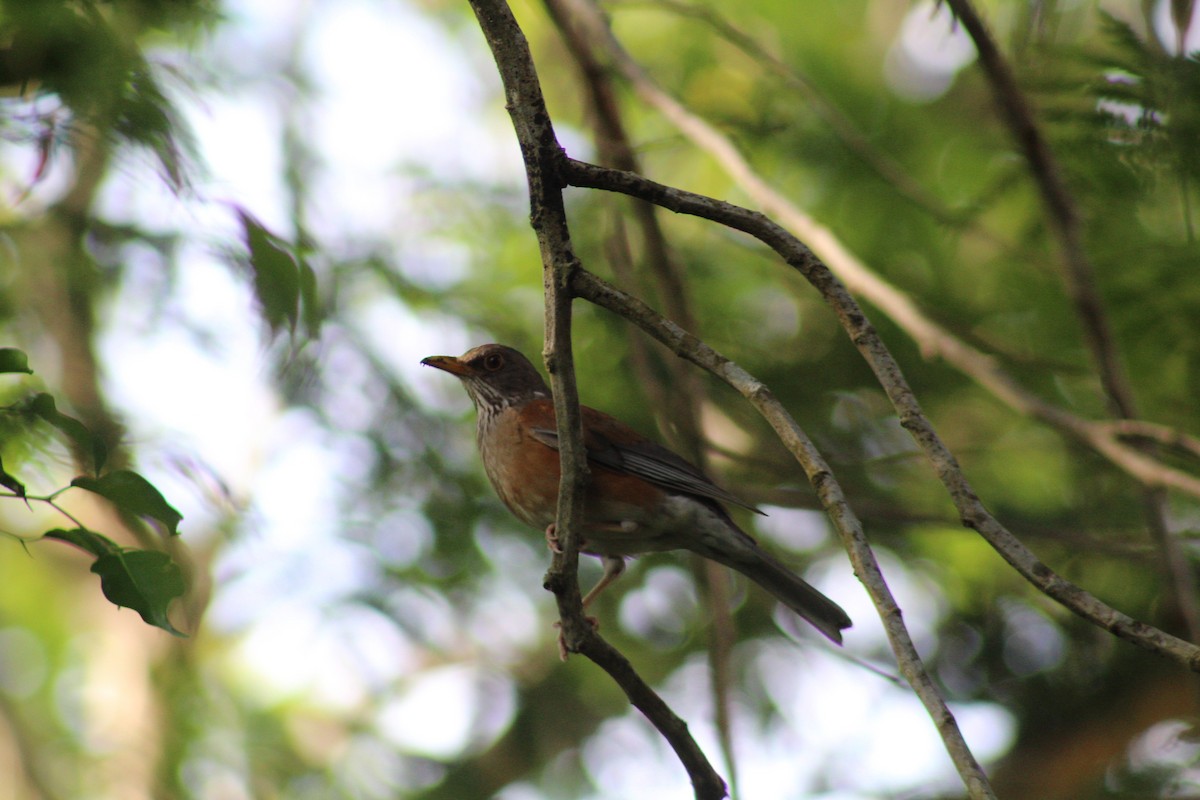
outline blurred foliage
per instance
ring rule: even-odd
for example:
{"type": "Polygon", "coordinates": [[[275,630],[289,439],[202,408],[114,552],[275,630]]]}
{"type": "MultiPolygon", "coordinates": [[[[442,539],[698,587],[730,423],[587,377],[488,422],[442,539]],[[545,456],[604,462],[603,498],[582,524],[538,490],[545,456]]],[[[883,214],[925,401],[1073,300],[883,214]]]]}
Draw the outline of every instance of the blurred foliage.
{"type": "MultiPolygon", "coordinates": [[[[99,339],[133,323],[129,297],[151,307],[154,328],[175,326],[170,298],[197,240],[217,251],[246,290],[246,315],[257,314],[279,412],[333,464],[332,526],[367,566],[323,608],[312,656],[331,646],[359,677],[336,694],[265,687],[249,666],[251,623],[273,624],[267,606],[249,605],[243,630],[200,625],[206,602],[275,565],[222,560],[256,534],[256,512],[230,500],[223,476],[177,468],[172,480],[209,490],[200,523],[156,544],[180,568],[152,593],[150,617],[171,630],[165,605],[187,584],[170,617],[191,637],[180,642],[109,612],[73,557],[0,539],[0,791],[15,798],[135,797],[442,798],[605,796],[596,753],[628,733],[625,698],[588,663],[555,661],[541,537],[508,517],[477,466],[468,404],[455,385],[432,397],[408,383],[394,358],[406,345],[371,323],[403,315],[421,329],[540,350],[541,275],[520,182],[447,175],[428,165],[400,165],[395,178],[407,190],[394,238],[316,237],[322,210],[316,136],[292,110],[278,112],[289,230],[265,224],[248,204],[235,204],[225,240],[130,219],[95,201],[102,185],[123,179],[116,155],[148,149],[174,202],[184,203],[202,171],[178,98],[227,90],[248,69],[271,67],[300,106],[319,86],[293,51],[252,61],[202,48],[232,22],[204,0],[2,0],[0,14],[0,138],[34,173],[1,163],[0,175],[28,191],[0,200],[0,342],[29,353],[53,401],[39,416],[66,439],[0,415],[0,486],[63,486],[81,472],[124,475],[153,448],[126,435],[126,411],[107,400],[105,377],[123,367],[99,339]],[[389,732],[387,713],[410,714],[420,687],[449,673],[468,688],[471,731],[451,752],[435,752],[389,732]],[[47,202],[38,193],[54,167],[70,176],[47,202]]],[[[691,218],[658,214],[671,259],[683,266],[684,298],[663,292],[632,209],[622,198],[570,190],[567,205],[583,264],[664,309],[684,299],[700,336],[766,382],[825,452],[895,580],[914,593],[905,620],[932,631],[923,648],[952,701],[1000,707],[1015,721],[1015,738],[990,766],[1002,797],[1131,798],[1196,793],[1195,678],[1080,621],[1035,592],[965,528],[855,350],[811,289],[755,242],[691,218]]],[[[718,2],[705,6],[792,70],[784,73],[673,2],[611,6],[616,34],[663,86],[731,138],[761,173],[953,334],[985,351],[1044,399],[1083,417],[1102,418],[1107,407],[1064,289],[1043,208],[980,73],[969,65],[940,74],[946,89],[919,97],[902,86],[903,26],[930,9],[878,3],[718,2]]],[[[1200,284],[1195,281],[1200,62],[1178,57],[1131,7],[1001,2],[986,8],[1079,202],[1102,296],[1144,418],[1195,435],[1200,377],[1200,284]]],[[[927,357],[889,317],[868,309],[922,403],[990,509],[1052,567],[1127,614],[1186,636],[1137,484],[1081,444],[1013,411],[943,362],[927,357]]],[[[706,458],[722,481],[752,501],[782,510],[817,508],[815,494],[762,421],[729,390],[703,376],[694,402],[705,442],[685,442],[662,401],[682,386],[668,355],[620,321],[579,304],[575,345],[582,399],[706,458]]],[[[710,616],[686,558],[646,557],[597,605],[604,631],[646,677],[683,699],[701,695],[710,616]]],[[[796,645],[766,596],[735,587],[734,701],[767,736],[797,735],[771,671],[783,646],[796,676],[813,640],[796,645]]],[[[618,85],[620,110],[645,173],[656,180],[741,203],[745,196],[714,163],[618,85]]],[[[588,92],[542,6],[523,2],[516,9],[530,39],[557,128],[573,157],[594,157],[588,92]]],[[[70,529],[59,533],[101,559],[149,545],[139,515],[175,529],[174,507],[139,490],[104,542],[70,529]]],[[[804,532],[761,528],[770,546],[853,589],[837,542],[814,522],[804,532]]],[[[423,12],[460,37],[489,88],[496,83],[465,4],[424,2],[423,12]]],[[[1170,496],[1167,521],[1195,575],[1200,511],[1194,497],[1170,496]]],[[[2,528],[27,538],[62,524],[3,507],[2,528]]],[[[281,601],[326,575],[298,568],[273,590],[281,601]]],[[[474,124],[509,138],[498,95],[474,124]]],[[[860,658],[890,664],[883,639],[866,635],[860,658]]],[[[815,792],[842,777],[833,758],[805,786],[815,792]]],[[[0,372],[24,373],[28,361],[1,348],[0,372]]],[[[931,797],[938,789],[920,785],[879,794],[931,797]]],[[[82,488],[120,501],[101,476],[82,488]]],[[[196,324],[194,346],[220,350],[196,324]]],[[[21,399],[0,383],[0,406],[21,399]]],[[[866,688],[879,679],[847,665],[866,688]]],[[[1185,453],[1164,455],[1195,471],[1185,453]]]]}
{"type": "MultiPolygon", "coordinates": [[[[141,39],[170,30],[174,35],[191,34],[214,19],[211,0],[134,0],[127,2],[40,0],[6,0],[0,7],[0,86],[10,92],[57,101],[63,112],[41,110],[21,116],[26,135],[37,136],[47,146],[60,135],[58,131],[86,127],[90,133],[145,147],[155,154],[169,182],[179,187],[186,179],[186,159],[190,154],[190,135],[165,94],[160,79],[146,59],[141,39]]],[[[8,113],[3,123],[12,137],[16,114],[8,113]]]]}

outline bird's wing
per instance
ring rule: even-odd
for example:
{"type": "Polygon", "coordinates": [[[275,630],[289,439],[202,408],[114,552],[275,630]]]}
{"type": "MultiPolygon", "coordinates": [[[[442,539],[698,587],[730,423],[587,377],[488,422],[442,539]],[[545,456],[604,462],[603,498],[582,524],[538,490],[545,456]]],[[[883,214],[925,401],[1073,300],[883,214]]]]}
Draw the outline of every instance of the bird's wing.
{"type": "MultiPolygon", "coordinates": [[[[715,484],[696,467],[669,449],[635,434],[613,418],[589,408],[584,407],[585,419],[588,423],[584,442],[588,457],[591,462],[614,471],[633,475],[667,490],[740,506],[760,514],[764,512],[715,484]]],[[[556,430],[534,427],[530,432],[534,438],[551,448],[558,450],[558,436],[556,430]]]]}

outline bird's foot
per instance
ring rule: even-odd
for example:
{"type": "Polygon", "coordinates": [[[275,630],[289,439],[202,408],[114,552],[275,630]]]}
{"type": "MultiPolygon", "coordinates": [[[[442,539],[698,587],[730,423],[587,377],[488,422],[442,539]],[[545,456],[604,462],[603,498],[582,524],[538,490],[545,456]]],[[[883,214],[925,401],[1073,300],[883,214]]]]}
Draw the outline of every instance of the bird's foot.
{"type": "MultiPolygon", "coordinates": [[[[545,529],[545,537],[548,548],[555,554],[562,554],[564,551],[561,545],[560,540],[557,534],[556,523],[552,523],[545,529]]],[[[586,546],[586,540],[580,539],[579,543],[581,549],[586,546]]]]}
{"type": "Polygon", "coordinates": [[[563,552],[557,533],[556,524],[552,522],[547,527],[545,531],[545,537],[548,548],[555,554],[562,554],[563,552]]]}
{"type": "MultiPolygon", "coordinates": [[[[557,644],[560,660],[566,662],[569,656],[569,651],[567,647],[561,621],[556,621],[553,626],[558,629],[557,644]]],[[[600,626],[599,620],[595,617],[586,614],[584,618],[594,631],[598,631],[600,626]]]]}

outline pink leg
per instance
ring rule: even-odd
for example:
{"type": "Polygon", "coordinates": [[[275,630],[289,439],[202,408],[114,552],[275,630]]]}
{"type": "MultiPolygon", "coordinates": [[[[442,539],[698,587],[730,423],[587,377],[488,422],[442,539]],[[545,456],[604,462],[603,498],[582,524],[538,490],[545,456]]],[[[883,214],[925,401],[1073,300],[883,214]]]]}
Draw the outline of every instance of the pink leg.
{"type": "Polygon", "coordinates": [[[623,574],[625,567],[625,562],[624,558],[613,556],[603,556],[604,572],[601,578],[582,600],[583,607],[586,609],[601,591],[611,584],[623,574]]]}

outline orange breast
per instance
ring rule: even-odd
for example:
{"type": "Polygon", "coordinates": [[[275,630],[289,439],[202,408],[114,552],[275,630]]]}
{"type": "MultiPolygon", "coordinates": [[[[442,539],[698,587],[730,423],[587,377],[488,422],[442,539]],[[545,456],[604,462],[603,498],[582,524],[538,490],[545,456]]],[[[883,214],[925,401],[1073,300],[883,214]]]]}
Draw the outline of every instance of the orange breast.
{"type": "MultiPolygon", "coordinates": [[[[515,410],[510,408],[501,412],[486,429],[480,427],[478,441],[486,472],[499,497],[516,517],[527,524],[540,529],[548,527],[555,519],[560,471],[559,452],[526,434],[515,410]]],[[[654,510],[665,496],[661,489],[639,478],[590,463],[591,471],[585,510],[585,526],[595,529],[605,529],[605,536],[588,536],[589,539],[609,539],[612,528],[634,522],[638,528],[633,538],[644,537],[652,526],[654,510]]],[[[535,407],[526,409],[526,418],[537,412],[529,423],[531,427],[553,428],[555,423],[549,401],[535,401],[535,407]]]]}
{"type": "Polygon", "coordinates": [[[527,524],[543,529],[553,522],[556,509],[560,469],[558,453],[524,434],[515,410],[510,408],[503,410],[486,430],[481,426],[478,437],[478,443],[485,470],[499,497],[516,517],[527,524]]]}

